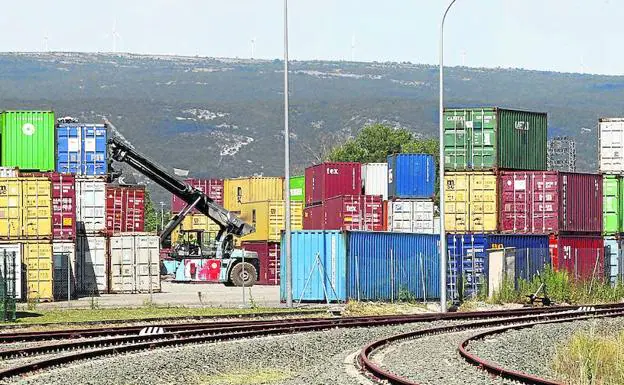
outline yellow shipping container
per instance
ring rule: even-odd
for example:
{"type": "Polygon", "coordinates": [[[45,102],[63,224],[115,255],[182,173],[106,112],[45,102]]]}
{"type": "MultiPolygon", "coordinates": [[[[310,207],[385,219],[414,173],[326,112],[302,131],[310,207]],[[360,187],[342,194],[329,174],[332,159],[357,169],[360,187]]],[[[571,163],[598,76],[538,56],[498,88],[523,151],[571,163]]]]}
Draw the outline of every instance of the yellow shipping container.
{"type": "Polygon", "coordinates": [[[454,172],[445,174],[445,227],[448,232],[493,232],[497,230],[498,220],[498,196],[497,175],[492,172],[454,172]]]}
{"type": "Polygon", "coordinates": [[[53,300],[53,284],[52,243],[49,241],[23,241],[23,260],[22,262],[26,269],[26,278],[27,296],[28,300],[53,300]]]}
{"type": "MultiPolygon", "coordinates": [[[[270,200],[266,201],[243,203],[241,211],[240,218],[255,227],[255,232],[241,238],[241,241],[261,241],[280,242],[281,238],[281,233],[285,228],[285,200],[270,200]]],[[[304,206],[303,202],[291,202],[291,229],[300,231],[303,227],[303,212],[304,206]]]]}
{"type": "Polygon", "coordinates": [[[0,238],[6,239],[35,238],[52,238],[52,212],[51,183],[49,179],[44,177],[21,177],[19,178],[0,178],[0,238]]]}
{"type": "Polygon", "coordinates": [[[215,223],[209,218],[203,214],[192,214],[186,216],[182,222],[171,234],[171,241],[172,245],[176,244],[180,240],[180,236],[179,229],[188,230],[203,230],[205,234],[206,240],[210,239],[213,240],[215,239],[219,230],[219,226],[215,223]]]}
{"type": "Polygon", "coordinates": [[[283,177],[246,177],[246,178],[224,179],[224,207],[228,210],[239,213],[241,211],[243,203],[255,202],[271,200],[283,200],[284,189],[283,184],[283,177]]]}

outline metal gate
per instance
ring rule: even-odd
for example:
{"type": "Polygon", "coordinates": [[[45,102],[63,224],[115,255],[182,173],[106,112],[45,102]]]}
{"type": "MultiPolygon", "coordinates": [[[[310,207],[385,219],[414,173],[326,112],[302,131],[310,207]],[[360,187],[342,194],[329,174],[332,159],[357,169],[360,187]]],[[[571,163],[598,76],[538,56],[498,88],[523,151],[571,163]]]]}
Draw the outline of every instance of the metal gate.
{"type": "Polygon", "coordinates": [[[16,283],[18,279],[17,275],[19,271],[19,264],[22,261],[18,261],[16,252],[10,252],[4,249],[0,255],[0,321],[5,322],[15,321],[16,317],[16,294],[19,289],[16,283]]]}

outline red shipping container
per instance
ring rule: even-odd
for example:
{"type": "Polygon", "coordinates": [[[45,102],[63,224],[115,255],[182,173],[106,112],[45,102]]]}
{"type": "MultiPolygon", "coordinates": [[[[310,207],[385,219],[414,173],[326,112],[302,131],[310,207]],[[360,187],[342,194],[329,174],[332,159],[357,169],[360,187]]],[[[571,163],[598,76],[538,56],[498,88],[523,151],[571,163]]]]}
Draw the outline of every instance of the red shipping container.
{"type": "Polygon", "coordinates": [[[319,230],[324,229],[325,225],[325,215],[324,206],[321,204],[304,208],[303,229],[310,230],[319,230]]]}
{"type": "Polygon", "coordinates": [[[547,171],[505,171],[500,173],[500,199],[499,222],[501,232],[514,233],[527,233],[531,234],[569,232],[600,233],[602,229],[602,175],[547,171]]]}
{"type": "Polygon", "coordinates": [[[106,229],[108,233],[133,232],[143,232],[145,223],[145,186],[117,186],[107,185],[106,190],[106,229]]]}
{"type": "Polygon", "coordinates": [[[242,242],[241,247],[244,250],[256,252],[259,260],[258,285],[279,285],[280,281],[280,244],[275,242],[255,241],[253,242],[242,242]]]}
{"type": "Polygon", "coordinates": [[[340,162],[328,163],[330,162],[316,165],[306,168],[305,173],[305,204],[310,205],[323,202],[328,199],[342,195],[360,195],[362,192],[361,169],[361,164],[353,162],[340,162]]]}
{"type": "Polygon", "coordinates": [[[350,230],[379,231],[383,231],[383,200],[382,196],[363,195],[345,195],[329,199],[324,202],[325,222],[324,230],[350,230]]]}
{"type": "Polygon", "coordinates": [[[601,235],[586,236],[566,235],[551,236],[549,242],[553,268],[558,271],[567,271],[573,279],[581,281],[588,281],[592,279],[599,280],[604,278],[604,243],[601,235]]]}
{"type": "MultiPolygon", "coordinates": [[[[191,178],[184,181],[206,194],[218,204],[222,206],[224,199],[224,181],[221,179],[197,179],[191,178]]],[[[187,204],[187,203],[173,194],[171,205],[171,209],[173,213],[178,213],[182,211],[187,204]]],[[[200,213],[195,209],[193,209],[192,213],[200,213]]]]}
{"type": "Polygon", "coordinates": [[[66,175],[58,173],[51,173],[49,176],[51,181],[52,189],[53,238],[61,240],[73,240],[76,236],[76,200],[75,177],[71,175],[66,175]]]}

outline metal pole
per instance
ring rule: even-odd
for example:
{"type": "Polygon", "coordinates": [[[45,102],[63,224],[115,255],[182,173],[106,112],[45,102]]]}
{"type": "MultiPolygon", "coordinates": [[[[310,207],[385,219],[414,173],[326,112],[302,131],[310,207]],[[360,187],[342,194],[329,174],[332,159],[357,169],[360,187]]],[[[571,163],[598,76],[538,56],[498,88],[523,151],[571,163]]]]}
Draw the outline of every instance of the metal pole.
{"type": "Polygon", "coordinates": [[[443,15],[440,27],[439,50],[439,176],[440,216],[440,304],[441,312],[446,312],[447,308],[446,303],[446,241],[445,226],[444,181],[444,97],[443,66],[443,51],[444,25],[445,19],[450,9],[456,0],[452,0],[446,9],[443,15]]]}
{"type": "Polygon", "coordinates": [[[242,300],[243,302],[242,307],[246,307],[245,287],[245,278],[244,280],[245,274],[245,250],[243,247],[242,252],[242,265],[243,269],[242,269],[241,273],[243,277],[242,282],[242,300]]]}
{"type": "Polygon", "coordinates": [[[286,303],[288,308],[293,308],[292,293],[292,265],[291,242],[291,213],[290,190],[290,173],[289,132],[289,105],[288,66],[288,0],[284,0],[284,142],[285,162],[284,166],[285,170],[285,184],[284,188],[285,192],[285,235],[284,244],[285,248],[284,252],[286,265],[286,303]]]}
{"type": "Polygon", "coordinates": [[[149,288],[149,298],[150,306],[153,305],[153,299],[152,280],[152,268],[151,270],[152,265],[151,260],[152,260],[151,251],[148,256],[148,260],[149,288]]]}
{"type": "Polygon", "coordinates": [[[67,253],[66,257],[67,265],[67,289],[68,291],[67,296],[68,308],[71,307],[71,264],[70,259],[71,261],[70,253],[67,253]]]}
{"type": "Polygon", "coordinates": [[[161,207],[161,232],[164,228],[164,202],[161,201],[160,203],[161,207]]]}

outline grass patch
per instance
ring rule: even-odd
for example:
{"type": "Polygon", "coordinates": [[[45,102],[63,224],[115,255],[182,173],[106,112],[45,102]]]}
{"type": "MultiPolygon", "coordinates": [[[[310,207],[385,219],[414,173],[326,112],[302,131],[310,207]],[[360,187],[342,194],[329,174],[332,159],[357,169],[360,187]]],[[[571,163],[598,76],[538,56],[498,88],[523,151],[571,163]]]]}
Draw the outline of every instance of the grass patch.
{"type": "Polygon", "coordinates": [[[599,335],[592,330],[577,333],[571,337],[569,341],[557,348],[556,355],[552,363],[552,367],[560,380],[571,385],[617,385],[624,384],[624,331],[616,335],[599,335]]]}
{"type": "Polygon", "coordinates": [[[343,315],[348,316],[364,316],[387,315],[395,315],[421,313],[428,311],[426,304],[418,303],[391,303],[367,302],[349,301],[346,305],[343,315]]]}
{"type": "Polygon", "coordinates": [[[225,308],[196,308],[174,307],[160,307],[151,305],[135,308],[68,309],[38,310],[35,312],[18,312],[18,318],[16,322],[7,324],[17,324],[21,325],[51,323],[72,323],[92,321],[124,320],[169,317],[206,316],[224,316],[241,315],[263,313],[275,313],[286,314],[294,312],[303,312],[299,309],[275,308],[255,308],[247,309],[225,308]]]}
{"type": "Polygon", "coordinates": [[[287,379],[293,375],[289,372],[273,369],[264,369],[254,370],[243,369],[233,372],[223,373],[212,375],[201,376],[198,380],[197,385],[259,385],[274,384],[287,379]]]}

